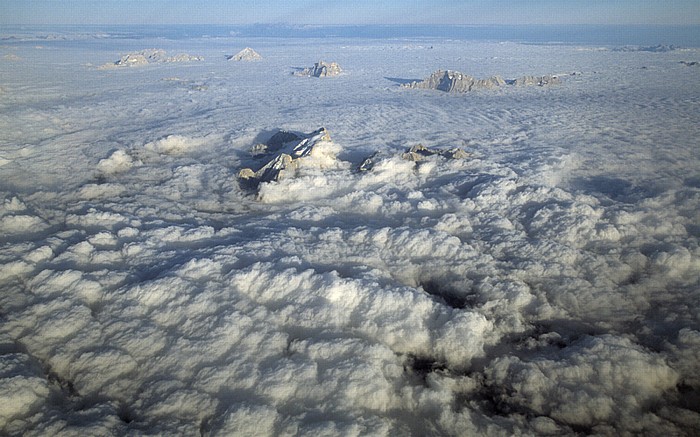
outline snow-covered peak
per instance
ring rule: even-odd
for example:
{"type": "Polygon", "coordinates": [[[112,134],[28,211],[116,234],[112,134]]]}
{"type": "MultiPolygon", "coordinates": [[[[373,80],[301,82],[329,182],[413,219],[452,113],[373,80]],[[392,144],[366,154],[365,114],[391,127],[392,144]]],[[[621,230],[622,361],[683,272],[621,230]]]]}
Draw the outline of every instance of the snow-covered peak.
{"type": "Polygon", "coordinates": [[[235,55],[227,56],[227,60],[240,61],[254,61],[263,59],[262,56],[253,49],[249,47],[246,47],[235,55]]]}

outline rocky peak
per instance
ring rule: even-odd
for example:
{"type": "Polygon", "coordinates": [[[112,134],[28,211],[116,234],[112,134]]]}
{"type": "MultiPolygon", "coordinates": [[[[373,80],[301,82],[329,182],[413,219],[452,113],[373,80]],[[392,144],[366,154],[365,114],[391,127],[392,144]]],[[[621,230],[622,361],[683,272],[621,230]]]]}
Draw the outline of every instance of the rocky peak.
{"type": "Polygon", "coordinates": [[[484,79],[478,79],[466,74],[457,71],[449,70],[438,70],[422,81],[414,81],[410,83],[402,85],[402,87],[414,89],[431,89],[455,93],[464,93],[477,90],[490,90],[499,88],[506,85],[527,86],[543,86],[556,84],[560,84],[560,79],[556,76],[549,75],[543,76],[525,76],[517,79],[505,80],[499,76],[494,76],[484,79]]]}
{"type": "Polygon", "coordinates": [[[261,60],[262,56],[250,47],[246,47],[235,55],[227,56],[227,60],[240,61],[252,61],[261,60]]]}
{"type": "Polygon", "coordinates": [[[256,186],[260,183],[278,180],[284,177],[287,173],[294,172],[298,166],[301,159],[312,154],[321,143],[332,141],[327,130],[323,127],[308,134],[302,134],[285,131],[280,131],[271,137],[267,142],[253,146],[251,153],[264,163],[256,170],[245,168],[239,172],[239,179],[252,186],[256,186]]]}
{"type": "Polygon", "coordinates": [[[323,77],[336,76],[342,73],[341,67],[335,62],[327,63],[323,61],[320,61],[316,63],[315,62],[314,66],[306,68],[301,71],[293,73],[298,76],[319,77],[323,77]]]}
{"type": "Polygon", "coordinates": [[[194,55],[184,54],[178,54],[174,56],[167,56],[166,50],[158,49],[146,49],[136,52],[130,53],[123,55],[116,62],[104,64],[100,69],[107,69],[123,67],[128,67],[141,66],[153,63],[161,63],[182,62],[199,61],[203,59],[203,57],[194,55]]]}

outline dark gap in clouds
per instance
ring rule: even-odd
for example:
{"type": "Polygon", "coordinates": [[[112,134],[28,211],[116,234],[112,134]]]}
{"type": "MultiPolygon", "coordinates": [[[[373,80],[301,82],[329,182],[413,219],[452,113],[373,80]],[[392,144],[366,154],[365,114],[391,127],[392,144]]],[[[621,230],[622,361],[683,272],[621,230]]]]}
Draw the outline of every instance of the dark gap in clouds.
{"type": "Polygon", "coordinates": [[[695,176],[684,179],[684,183],[685,185],[692,188],[700,188],[700,176],[695,176]]]}
{"type": "Polygon", "coordinates": [[[700,390],[698,387],[694,387],[685,383],[681,383],[677,386],[678,394],[678,403],[681,407],[695,412],[700,414],[700,390]]]}
{"type": "Polygon", "coordinates": [[[477,196],[479,191],[479,187],[488,187],[496,181],[502,179],[502,176],[487,174],[478,174],[476,175],[468,175],[467,181],[458,186],[457,193],[461,198],[473,198],[477,196]]]}
{"type": "Polygon", "coordinates": [[[571,186],[575,189],[591,194],[595,194],[602,195],[616,202],[635,203],[641,200],[660,194],[663,188],[650,185],[641,186],[619,177],[604,175],[589,177],[582,177],[576,178],[571,181],[571,186]]]}
{"type": "Polygon", "coordinates": [[[122,422],[129,424],[133,422],[137,417],[134,411],[125,403],[120,403],[117,409],[117,415],[122,422]]]}
{"type": "Polygon", "coordinates": [[[478,294],[472,290],[468,292],[461,292],[443,284],[438,279],[428,279],[420,282],[419,286],[421,286],[426,293],[433,297],[436,301],[455,309],[463,309],[475,306],[478,302],[478,294]]]}
{"type": "Polygon", "coordinates": [[[410,353],[407,357],[404,367],[405,371],[409,372],[419,377],[424,384],[425,384],[427,375],[434,372],[441,372],[450,371],[446,363],[434,357],[422,356],[417,356],[410,353]]]}

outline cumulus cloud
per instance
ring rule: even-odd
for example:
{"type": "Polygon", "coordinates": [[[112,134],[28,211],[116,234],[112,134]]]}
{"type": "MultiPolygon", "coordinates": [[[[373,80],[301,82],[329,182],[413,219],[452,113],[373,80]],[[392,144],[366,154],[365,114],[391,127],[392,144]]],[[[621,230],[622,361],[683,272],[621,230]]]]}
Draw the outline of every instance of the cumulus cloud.
{"type": "Polygon", "coordinates": [[[653,415],[645,411],[648,406],[661,400],[665,392],[673,391],[678,380],[678,375],[660,355],[651,353],[623,338],[608,336],[583,338],[568,348],[555,361],[539,357],[530,360],[513,357],[503,357],[495,360],[486,368],[487,386],[496,391],[500,408],[506,411],[525,412],[539,416],[548,416],[560,423],[571,426],[583,426],[591,429],[623,427],[617,431],[641,432],[653,424],[653,415]]]}
{"type": "Polygon", "coordinates": [[[165,137],[145,144],[144,149],[161,154],[172,155],[179,155],[184,154],[190,151],[196,150],[204,144],[204,140],[200,138],[192,138],[181,135],[169,135],[165,137]]]}
{"type": "Polygon", "coordinates": [[[97,165],[97,169],[107,174],[112,174],[122,172],[127,170],[136,164],[133,158],[124,150],[116,150],[107,158],[100,160],[97,165]]]}

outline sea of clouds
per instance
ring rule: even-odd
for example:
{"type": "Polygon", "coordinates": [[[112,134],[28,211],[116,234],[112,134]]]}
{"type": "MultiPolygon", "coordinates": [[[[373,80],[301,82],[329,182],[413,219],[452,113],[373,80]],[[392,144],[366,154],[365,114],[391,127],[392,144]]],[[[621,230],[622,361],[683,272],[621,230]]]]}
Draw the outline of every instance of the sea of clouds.
{"type": "Polygon", "coordinates": [[[477,42],[442,39],[295,39],[139,40],[84,39],[6,42],[0,48],[0,402],[0,433],[15,435],[538,435],[601,434],[693,435],[700,432],[700,97],[696,66],[680,63],[699,59],[700,50],[617,52],[604,47],[477,42]],[[249,149],[282,129],[306,134],[324,126],[333,140],[315,158],[303,160],[292,176],[251,188],[239,183],[238,171],[255,163],[249,149]],[[512,88],[458,95],[400,88],[399,84],[423,78],[439,68],[458,70],[476,77],[560,74],[561,86],[512,88]],[[204,56],[204,60],[104,70],[97,68],[129,52],[152,48],[204,56]],[[435,149],[462,148],[470,154],[464,160],[432,155],[416,163],[400,155],[418,143],[435,149]],[[299,78],[290,73],[320,60],[339,62],[345,74],[332,78],[299,78]],[[225,56],[251,45],[264,59],[254,63],[230,63],[225,56]],[[358,164],[377,151],[373,169],[359,172],[358,164]]]}

